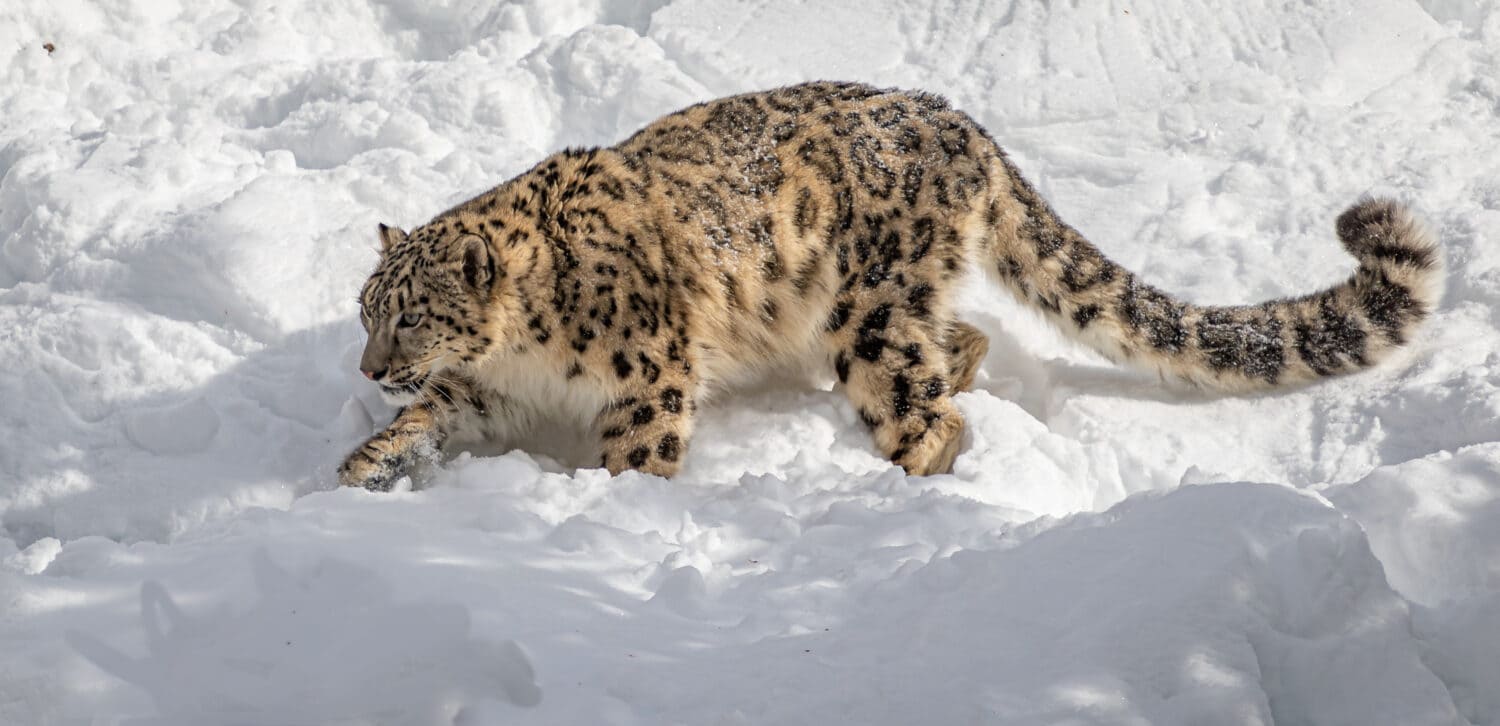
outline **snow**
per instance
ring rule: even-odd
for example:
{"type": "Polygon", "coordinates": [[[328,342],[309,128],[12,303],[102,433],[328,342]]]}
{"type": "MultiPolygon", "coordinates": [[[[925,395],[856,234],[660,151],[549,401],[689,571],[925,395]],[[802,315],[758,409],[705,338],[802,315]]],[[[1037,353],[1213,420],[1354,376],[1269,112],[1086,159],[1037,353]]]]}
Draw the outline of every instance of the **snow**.
{"type": "Polygon", "coordinates": [[[1500,245],[1500,3],[1495,0],[1164,0],[1156,3],[623,1],[537,0],[507,4],[405,0],[16,1],[0,7],[0,460],[0,724],[711,723],[1500,724],[1500,245]],[[606,475],[567,429],[539,433],[516,450],[464,453],[395,494],[333,490],[331,473],[342,455],[393,413],[355,370],[363,338],[353,297],[375,260],[375,223],[411,226],[568,145],[609,144],[662,113],[711,97],[820,77],[937,90],[989,128],[1069,222],[1154,284],[1199,302],[1240,303],[1304,292],[1343,278],[1355,266],[1331,237],[1333,216],[1364,192],[1406,199],[1438,230],[1450,270],[1444,306],[1401,359],[1364,374],[1269,396],[1213,398],[1114,367],[1070,344],[1000,293],[977,285],[964,294],[963,314],[993,339],[975,390],[957,397],[971,427],[953,475],[910,479],[882,459],[826,372],[728,395],[706,411],[679,479],[606,475]]]}

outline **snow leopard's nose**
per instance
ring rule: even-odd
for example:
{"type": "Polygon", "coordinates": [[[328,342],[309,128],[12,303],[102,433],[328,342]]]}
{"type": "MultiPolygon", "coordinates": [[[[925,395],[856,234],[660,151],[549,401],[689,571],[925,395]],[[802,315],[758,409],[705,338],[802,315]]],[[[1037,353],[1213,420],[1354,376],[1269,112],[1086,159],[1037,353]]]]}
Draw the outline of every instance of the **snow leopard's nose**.
{"type": "Polygon", "coordinates": [[[367,368],[361,367],[362,374],[369,380],[373,381],[381,377],[386,373],[385,369],[377,371],[373,371],[367,368]]]}

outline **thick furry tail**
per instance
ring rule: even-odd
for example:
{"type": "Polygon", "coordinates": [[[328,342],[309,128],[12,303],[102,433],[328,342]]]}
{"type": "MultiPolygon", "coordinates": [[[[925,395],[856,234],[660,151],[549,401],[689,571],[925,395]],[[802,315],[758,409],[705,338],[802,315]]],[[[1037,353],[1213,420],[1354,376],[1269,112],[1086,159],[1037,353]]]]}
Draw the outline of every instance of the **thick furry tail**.
{"type": "Polygon", "coordinates": [[[1348,281],[1317,293],[1245,306],[1215,307],[1184,303],[1140,281],[1135,275],[1107,259],[1080,234],[1062,222],[1006,158],[1003,162],[1006,179],[994,187],[1002,191],[989,210],[998,277],[1014,294],[1044,311],[1061,329],[1115,361],[1148,368],[1219,391],[1250,391],[1306,382],[1372,367],[1408,340],[1417,326],[1434,311],[1442,293],[1443,272],[1441,254],[1432,235],[1399,203],[1384,199],[1363,199],[1338,217],[1335,230],[1344,246],[1360,263],[1348,281]]]}

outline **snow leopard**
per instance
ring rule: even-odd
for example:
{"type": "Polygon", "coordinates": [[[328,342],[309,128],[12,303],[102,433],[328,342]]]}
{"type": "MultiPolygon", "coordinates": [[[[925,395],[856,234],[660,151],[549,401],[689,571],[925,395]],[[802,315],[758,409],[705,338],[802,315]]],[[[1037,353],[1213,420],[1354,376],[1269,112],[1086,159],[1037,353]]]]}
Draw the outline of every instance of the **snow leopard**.
{"type": "Polygon", "coordinates": [[[813,82],[708,101],[662,117],[611,148],[569,148],[410,231],[379,225],[380,260],[361,291],[359,317],[368,335],[358,369],[400,408],[393,421],[350,454],[337,471],[340,484],[384,490],[414,465],[459,442],[508,441],[541,420],[573,420],[597,439],[601,467],[672,477],[687,457],[700,405],[712,392],[790,367],[830,371],[885,457],[913,476],[949,472],[961,447],[964,420],[952,396],[969,388],[989,345],[985,334],[954,316],[954,296],[972,265],[1076,340],[1113,361],[1230,394],[1292,386],[1371,367],[1406,342],[1439,302],[1443,270],[1435,238],[1402,203],[1365,197],[1337,217],[1336,236],[1359,264],[1346,281],[1315,293],[1249,305],[1205,306],[1177,299],[1112,261],[1058,216],[986,130],[939,95],[851,83],[813,82]]]}

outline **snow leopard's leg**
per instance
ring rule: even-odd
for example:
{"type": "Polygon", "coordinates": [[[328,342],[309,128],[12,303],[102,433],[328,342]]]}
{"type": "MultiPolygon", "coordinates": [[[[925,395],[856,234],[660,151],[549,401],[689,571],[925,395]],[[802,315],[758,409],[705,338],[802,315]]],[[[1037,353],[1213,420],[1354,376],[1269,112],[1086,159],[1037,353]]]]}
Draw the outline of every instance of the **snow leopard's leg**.
{"type": "MultiPolygon", "coordinates": [[[[852,310],[846,332],[830,340],[844,344],[835,357],[836,373],[863,421],[870,427],[880,451],[912,475],[928,475],[949,472],[960,447],[964,420],[949,396],[955,375],[945,347],[948,325],[911,314],[907,308],[880,303],[865,310],[852,310]]],[[[959,370],[968,379],[972,379],[972,370],[959,370]]]]}
{"type": "Polygon", "coordinates": [[[602,465],[614,475],[629,468],[669,478],[678,472],[690,441],[697,408],[697,399],[701,386],[696,376],[674,368],[655,372],[635,392],[611,403],[598,414],[596,425],[602,443],[602,465]]]}
{"type": "Polygon", "coordinates": [[[425,457],[434,457],[443,438],[431,405],[417,403],[403,408],[389,426],[372,436],[344,460],[338,471],[339,483],[343,486],[355,486],[384,492],[419,459],[425,457]]]}
{"type": "Polygon", "coordinates": [[[372,436],[346,458],[338,470],[338,479],[341,486],[355,486],[378,491],[386,491],[417,462],[436,459],[442,446],[457,425],[486,414],[486,403],[467,383],[446,377],[441,381],[427,382],[418,392],[417,399],[400,410],[389,426],[372,436]]]}
{"type": "Polygon", "coordinates": [[[955,322],[949,329],[947,343],[949,370],[949,391],[954,392],[970,390],[979,366],[988,351],[989,342],[986,336],[973,326],[962,322],[955,322]]]}

